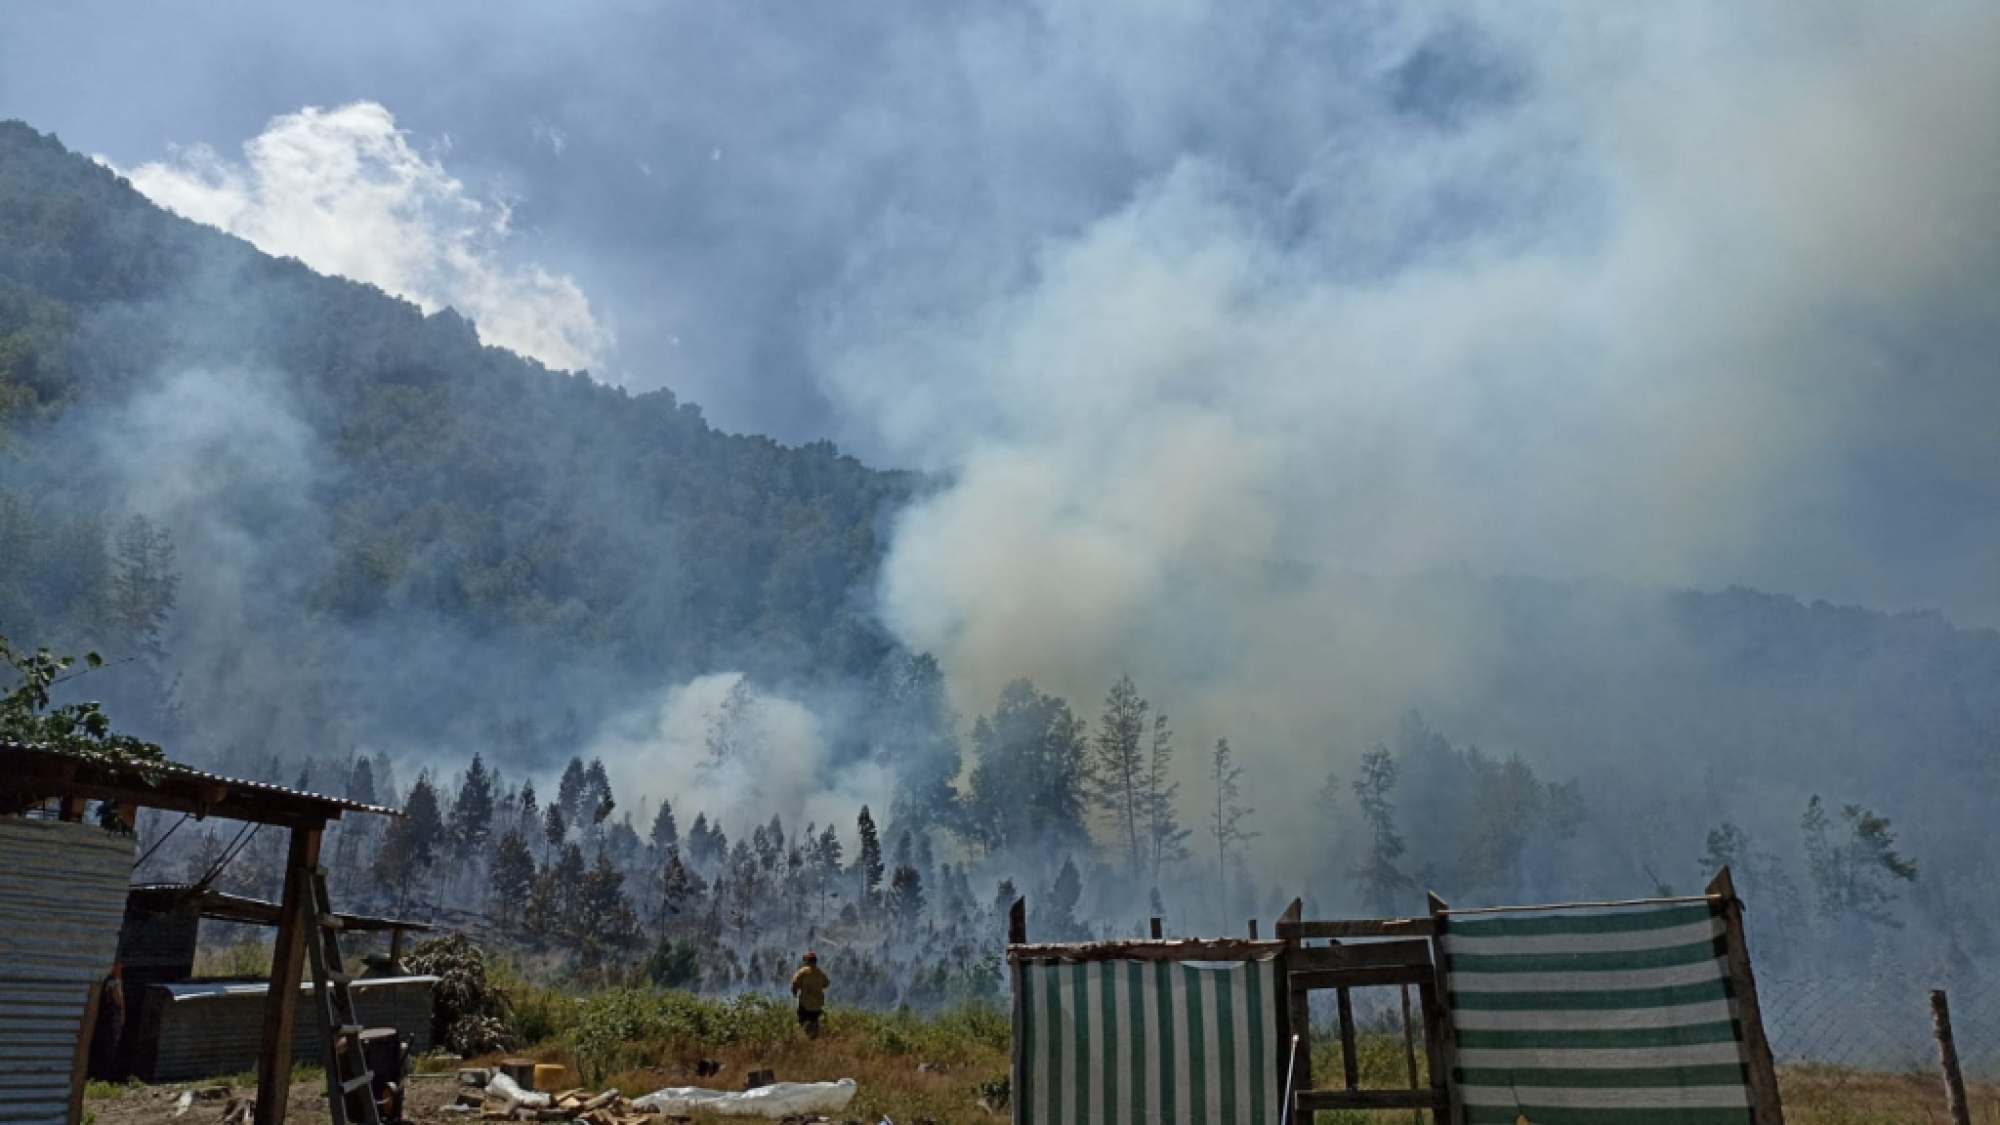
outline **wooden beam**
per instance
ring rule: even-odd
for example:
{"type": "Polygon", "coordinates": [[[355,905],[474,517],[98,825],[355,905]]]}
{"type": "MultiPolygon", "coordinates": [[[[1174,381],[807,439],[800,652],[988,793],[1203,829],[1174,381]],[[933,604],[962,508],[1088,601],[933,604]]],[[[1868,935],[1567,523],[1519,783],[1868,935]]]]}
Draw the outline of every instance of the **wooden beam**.
{"type": "Polygon", "coordinates": [[[1382,966],[1325,970],[1292,971],[1289,975],[1291,988],[1298,991],[1309,991],[1366,987],[1397,987],[1410,984],[1422,985],[1432,979],[1433,970],[1430,966],[1387,965],[1382,966]]]}
{"type": "Polygon", "coordinates": [[[1351,1092],[1359,1089],[1359,1079],[1355,1022],[1353,1014],[1350,988],[1340,987],[1336,989],[1337,1011],[1345,1086],[1351,1092]]]}
{"type": "Polygon", "coordinates": [[[1446,977],[1447,962],[1441,943],[1448,923],[1444,916],[1449,909],[1448,904],[1434,892],[1427,892],[1427,909],[1432,921],[1434,972],[1439,985],[1426,1000],[1426,1008],[1435,1005],[1438,1015],[1436,1031],[1437,1048],[1434,1057],[1433,1085],[1443,1084],[1445,1110],[1434,1113],[1434,1121],[1456,1125],[1464,1125],[1466,1113],[1457,1092],[1458,1088],[1455,1076],[1457,1053],[1455,1033],[1449,1008],[1449,993],[1441,987],[1446,977]]]}
{"type": "Polygon", "coordinates": [[[1157,941],[1129,939],[1079,943],[1011,944],[1007,954],[1010,961],[1056,960],[1077,962],[1111,960],[1175,961],[1188,960],[1243,961],[1274,957],[1285,950],[1281,942],[1240,939],[1193,939],[1157,941]]]}
{"type": "Polygon", "coordinates": [[[1307,990],[1292,986],[1294,963],[1302,951],[1299,939],[1286,933],[1287,925],[1295,926],[1302,920],[1303,900],[1295,897],[1280,916],[1276,928],[1284,949],[1282,968],[1288,989],[1286,1021],[1295,1047],[1291,1064],[1297,1088],[1308,1089],[1312,1087],[1311,1042],[1310,1014],[1307,990]]]}
{"type": "Polygon", "coordinates": [[[1765,1034],[1742,922],[1742,905],[1734,890],[1730,869],[1725,865],[1708,885],[1706,894],[1713,900],[1718,900],[1726,930],[1727,962],[1734,993],[1733,1006],[1743,1033],[1752,1106],[1757,1125],[1783,1125],[1784,1116],[1772,1052],[1765,1034]]]}
{"type": "Polygon", "coordinates": [[[1964,1084],[1950,1019],[1947,995],[1944,990],[1933,990],[1930,994],[1934,1036],[1939,1046],[1940,1066],[1946,1101],[1947,1112],[1954,1125],[1971,1125],[1964,1084]]]}
{"type": "Polygon", "coordinates": [[[80,1125],[91,1050],[104,989],[104,982],[100,979],[90,985],[73,1053],[70,1090],[67,1111],[67,1125],[80,1125]]]}
{"type": "Polygon", "coordinates": [[[1281,938],[1316,939],[1333,939],[1390,937],[1429,938],[1435,930],[1430,918],[1321,920],[1292,922],[1279,921],[1277,935],[1281,938]]]}
{"type": "Polygon", "coordinates": [[[1302,948],[1297,951],[1292,961],[1293,971],[1319,971],[1352,968],[1390,966],[1418,966],[1428,969],[1432,966],[1431,942],[1424,940],[1393,940],[1373,943],[1302,948]]]}
{"type": "Polygon", "coordinates": [[[1027,938],[1025,895],[1016,899],[1009,909],[1009,922],[1008,941],[1010,945],[1026,944],[1027,938]]]}
{"type": "Polygon", "coordinates": [[[1162,918],[1152,916],[1149,920],[1149,935],[1151,939],[1156,940],[1164,939],[1162,918]]]}
{"type": "Polygon", "coordinates": [[[280,919],[274,949],[259,1058],[255,1118],[258,1125],[283,1125],[287,1113],[296,1014],[307,940],[318,940],[318,935],[306,933],[306,903],[311,872],[318,864],[324,825],[291,829],[280,919]]]}

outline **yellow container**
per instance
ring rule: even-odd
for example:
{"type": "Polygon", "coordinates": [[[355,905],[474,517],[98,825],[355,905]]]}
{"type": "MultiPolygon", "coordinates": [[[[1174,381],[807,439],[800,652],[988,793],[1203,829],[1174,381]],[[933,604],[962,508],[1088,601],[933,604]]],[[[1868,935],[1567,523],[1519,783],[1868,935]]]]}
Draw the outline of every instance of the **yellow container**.
{"type": "Polygon", "coordinates": [[[560,1064],[538,1063],[534,1065],[533,1078],[533,1090],[555,1092],[564,1088],[568,1083],[568,1069],[560,1064]]]}

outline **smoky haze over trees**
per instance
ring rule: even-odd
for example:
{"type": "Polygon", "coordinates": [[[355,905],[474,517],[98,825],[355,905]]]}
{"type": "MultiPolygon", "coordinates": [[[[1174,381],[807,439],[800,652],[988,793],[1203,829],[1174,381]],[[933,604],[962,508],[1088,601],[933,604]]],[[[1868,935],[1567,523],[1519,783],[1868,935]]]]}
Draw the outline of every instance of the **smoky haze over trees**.
{"type": "MultiPolygon", "coordinates": [[[[1913,958],[1999,953],[1987,818],[2000,728],[2000,637],[1925,614],[1888,615],[1757,593],[1428,573],[1378,577],[1277,548],[1219,583],[1250,582],[1258,597],[1180,600],[1103,655],[1049,623],[1092,619],[1103,586],[1044,582],[1017,608],[1041,632],[1038,646],[962,647],[994,624],[972,612],[951,628],[911,628],[910,544],[937,543],[935,518],[992,478],[872,470],[832,448],[718,433],[668,391],[633,395],[481,345],[469,322],[305,269],[158,210],[102,169],[20,124],[0,133],[0,627],[16,644],[102,650],[114,663],[82,682],[137,732],[202,765],[397,805],[406,820],[342,823],[328,844],[344,902],[481,919],[500,939],[569,959],[580,972],[642,963],[662,981],[723,989],[779,983],[800,942],[826,942],[846,999],[930,1002],[991,991],[1009,889],[1028,894],[1037,937],[1139,932],[1152,912],[1180,931],[1236,930],[1300,893],[1321,913],[1416,911],[1427,887],[1465,904],[1626,895],[1658,883],[1685,893],[1725,862],[1756,901],[1759,953],[1784,965],[1863,964],[1897,932],[1913,958]]],[[[178,835],[144,874],[200,878],[241,843],[225,885],[269,890],[277,841],[207,825],[178,835]]],[[[1013,556],[1012,528],[972,520],[962,550],[1013,556]]],[[[1001,607],[1021,591],[988,573],[1001,607]]]]}

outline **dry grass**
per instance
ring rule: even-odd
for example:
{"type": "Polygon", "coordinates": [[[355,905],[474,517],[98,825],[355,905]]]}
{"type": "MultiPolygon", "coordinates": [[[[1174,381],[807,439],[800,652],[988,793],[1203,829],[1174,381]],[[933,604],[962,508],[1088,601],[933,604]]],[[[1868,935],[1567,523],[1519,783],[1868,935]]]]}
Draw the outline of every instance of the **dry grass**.
{"type": "MultiPolygon", "coordinates": [[[[1940,1078],[1933,1072],[1897,1075],[1817,1066],[1783,1067],[1779,1076],[1788,1125],[1944,1125],[1948,1122],[1940,1078]]],[[[2000,1125],[2000,1085],[1970,1082],[1967,1090],[1970,1115],[1976,1125],[2000,1125]]]]}

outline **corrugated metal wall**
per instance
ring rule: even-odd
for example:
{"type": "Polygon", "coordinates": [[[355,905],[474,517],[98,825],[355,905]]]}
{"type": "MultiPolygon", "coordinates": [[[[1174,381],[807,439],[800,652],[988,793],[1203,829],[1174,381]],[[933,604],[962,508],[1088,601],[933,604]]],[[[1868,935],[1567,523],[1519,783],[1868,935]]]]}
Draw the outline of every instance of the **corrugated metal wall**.
{"type": "MultiPolygon", "coordinates": [[[[144,1000],[144,1020],[135,1049],[134,1072],[148,1082],[166,1082],[238,1074],[255,1069],[268,990],[264,982],[153,984],[144,1000]]],[[[436,976],[360,979],[351,986],[358,1015],[365,1026],[397,1028],[415,1053],[430,1049],[432,1004],[436,976]]],[[[309,980],[303,987],[295,1025],[294,1062],[317,1064],[323,1062],[317,1005],[309,980]]]]}
{"type": "Polygon", "coordinates": [[[115,836],[91,824],[0,817],[0,1122],[58,1125],[66,1120],[74,1062],[83,1013],[92,985],[109,973],[115,953],[135,847],[132,837],[115,836]]]}

